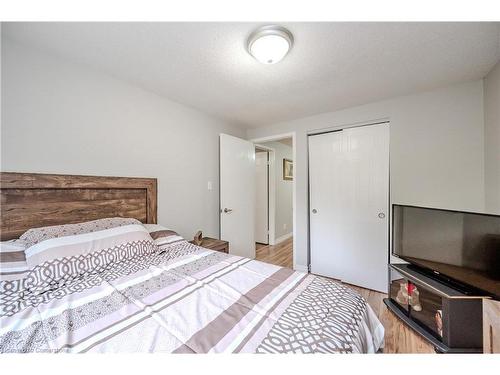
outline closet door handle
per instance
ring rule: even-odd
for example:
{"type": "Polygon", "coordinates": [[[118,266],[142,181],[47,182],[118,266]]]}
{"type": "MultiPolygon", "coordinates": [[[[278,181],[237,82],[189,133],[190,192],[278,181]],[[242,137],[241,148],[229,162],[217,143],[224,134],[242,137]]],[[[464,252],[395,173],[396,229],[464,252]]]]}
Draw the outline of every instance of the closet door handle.
{"type": "Polygon", "coordinates": [[[312,209],[312,213],[315,214],[318,212],[317,209],[312,209]]]}
{"type": "Polygon", "coordinates": [[[385,213],[381,212],[378,214],[378,216],[380,219],[384,219],[385,217],[385,213]]]}
{"type": "Polygon", "coordinates": [[[224,209],[224,213],[229,213],[233,211],[233,209],[225,208],[224,209]]]}

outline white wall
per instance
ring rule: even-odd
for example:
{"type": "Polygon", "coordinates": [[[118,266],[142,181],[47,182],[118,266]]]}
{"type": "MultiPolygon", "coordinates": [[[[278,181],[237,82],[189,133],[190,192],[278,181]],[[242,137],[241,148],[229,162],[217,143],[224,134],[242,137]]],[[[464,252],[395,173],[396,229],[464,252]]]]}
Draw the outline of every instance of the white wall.
{"type": "Polygon", "coordinates": [[[275,237],[278,238],[292,233],[293,227],[293,200],[293,181],[287,180],[283,180],[283,160],[284,158],[293,160],[293,151],[292,147],[279,142],[267,142],[265,143],[258,143],[275,150],[275,169],[274,167],[276,184],[275,197],[275,237]]]}
{"type": "Polygon", "coordinates": [[[484,79],[484,108],[485,126],[484,130],[485,134],[485,207],[488,212],[500,214],[500,61],[496,65],[484,79]]]}
{"type": "Polygon", "coordinates": [[[425,93],[395,98],[339,111],[321,114],[275,125],[247,130],[247,138],[252,139],[292,132],[296,132],[296,159],[294,163],[296,183],[296,267],[303,268],[308,264],[308,198],[307,161],[307,133],[322,129],[335,128],[382,119],[389,119],[391,124],[391,144],[390,148],[391,176],[391,202],[398,203],[478,211],[484,210],[484,185],[483,90],[482,81],[473,81],[425,93]]]}
{"type": "Polygon", "coordinates": [[[179,231],[181,235],[191,238],[198,228],[212,236],[218,236],[218,136],[220,131],[242,137],[243,132],[219,120],[108,76],[24,47],[4,38],[2,42],[2,81],[1,170],[5,171],[152,177],[158,177],[158,194],[159,222],[179,231]],[[213,191],[207,191],[207,181],[213,182],[213,191]]]}

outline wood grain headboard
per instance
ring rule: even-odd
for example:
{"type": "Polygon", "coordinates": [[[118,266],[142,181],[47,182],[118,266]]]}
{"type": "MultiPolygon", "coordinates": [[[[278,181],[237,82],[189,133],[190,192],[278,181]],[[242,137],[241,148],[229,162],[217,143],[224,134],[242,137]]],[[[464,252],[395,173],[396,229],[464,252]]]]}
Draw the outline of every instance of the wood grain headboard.
{"type": "Polygon", "coordinates": [[[109,217],[128,217],[135,218],[144,223],[157,223],[157,180],[153,178],[110,177],[24,173],[0,172],[0,192],[1,196],[0,233],[1,240],[17,238],[28,229],[38,227],[80,222],[109,217]]]}

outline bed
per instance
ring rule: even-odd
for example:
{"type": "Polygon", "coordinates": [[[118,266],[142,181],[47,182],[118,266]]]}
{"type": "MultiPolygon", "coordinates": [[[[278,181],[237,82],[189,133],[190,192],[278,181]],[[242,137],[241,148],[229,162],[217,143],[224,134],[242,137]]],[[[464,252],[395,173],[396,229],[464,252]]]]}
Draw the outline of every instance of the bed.
{"type": "Polygon", "coordinates": [[[1,173],[2,213],[1,217],[2,241],[20,238],[32,243],[25,253],[28,265],[22,278],[10,279],[6,277],[0,281],[0,353],[46,352],[67,353],[98,352],[233,353],[375,353],[383,344],[384,330],[371,308],[359,294],[335,281],[253,260],[202,248],[189,243],[173,231],[156,225],[156,179],[146,179],[1,173]],[[32,232],[31,228],[63,224],[64,234],[53,235],[52,231],[32,232]],[[104,218],[119,217],[120,226],[101,227],[104,218]],[[95,226],[75,224],[96,219],[95,226]]]}

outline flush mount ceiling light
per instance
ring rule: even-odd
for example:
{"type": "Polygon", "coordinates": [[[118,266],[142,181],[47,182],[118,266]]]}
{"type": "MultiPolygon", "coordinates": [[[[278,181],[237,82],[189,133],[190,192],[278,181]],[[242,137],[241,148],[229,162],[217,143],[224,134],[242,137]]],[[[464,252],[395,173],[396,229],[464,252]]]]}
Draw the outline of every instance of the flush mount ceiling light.
{"type": "Polygon", "coordinates": [[[267,26],[264,26],[256,30],[249,36],[247,48],[249,53],[258,61],[265,64],[275,64],[283,59],[291,48],[293,44],[293,35],[286,29],[280,26],[274,25],[267,26]]]}

